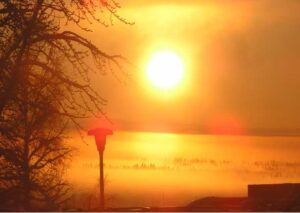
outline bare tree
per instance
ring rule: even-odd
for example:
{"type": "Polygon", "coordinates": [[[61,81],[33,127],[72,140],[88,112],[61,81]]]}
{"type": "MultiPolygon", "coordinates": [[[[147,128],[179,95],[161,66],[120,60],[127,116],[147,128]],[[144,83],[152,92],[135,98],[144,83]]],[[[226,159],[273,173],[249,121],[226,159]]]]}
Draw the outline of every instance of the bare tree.
{"type": "MultiPolygon", "coordinates": [[[[18,90],[15,96],[5,108],[1,127],[5,133],[1,135],[0,146],[0,197],[4,206],[18,206],[23,210],[31,210],[37,207],[50,209],[56,207],[68,197],[68,184],[62,179],[66,166],[66,159],[70,157],[72,149],[63,141],[67,122],[66,118],[57,113],[59,108],[53,98],[53,93],[55,93],[57,98],[63,98],[64,91],[59,85],[59,81],[47,73],[39,80],[30,77],[22,79],[22,90],[18,90]]],[[[23,72],[31,68],[25,67],[23,72]]]]}
{"type": "Polygon", "coordinates": [[[129,24],[117,14],[118,4],[115,0],[39,0],[32,1],[16,0],[0,0],[0,198],[3,205],[13,205],[20,204],[20,209],[31,210],[35,206],[40,205],[48,208],[53,208],[65,200],[68,190],[67,184],[63,180],[63,176],[66,160],[70,156],[71,150],[64,141],[65,131],[68,122],[71,121],[76,127],[80,128],[78,119],[101,113],[105,117],[102,107],[107,103],[90,84],[90,72],[96,72],[105,73],[111,71],[113,65],[119,66],[120,55],[110,55],[104,52],[96,46],[88,39],[78,34],[79,31],[91,31],[91,25],[96,22],[107,27],[113,19],[129,24]],[[62,29],[65,23],[77,28],[76,32],[62,29]],[[89,59],[94,59],[96,69],[88,64],[89,59]]]}
{"type": "Polygon", "coordinates": [[[79,117],[83,117],[88,112],[94,114],[101,112],[104,114],[102,107],[106,102],[90,85],[89,75],[91,71],[105,73],[113,70],[109,68],[113,64],[119,66],[118,60],[123,58],[119,55],[110,55],[104,52],[96,46],[88,39],[78,34],[77,32],[69,30],[65,31],[62,26],[68,24],[76,27],[82,31],[91,31],[91,27],[96,21],[106,27],[115,19],[130,24],[118,15],[117,10],[121,6],[114,0],[38,0],[34,1],[12,0],[0,0],[0,92],[0,113],[13,95],[19,85],[23,75],[22,66],[27,65],[37,68],[26,74],[39,79],[45,71],[60,78],[61,84],[69,91],[65,95],[64,103],[61,103],[62,107],[62,113],[79,117]],[[58,53],[65,61],[65,66],[70,68],[59,73],[54,69],[56,62],[56,58],[53,52],[58,53]],[[92,58],[96,66],[95,70],[87,62],[87,58],[92,58]],[[27,57],[33,55],[38,57],[27,57]]]}

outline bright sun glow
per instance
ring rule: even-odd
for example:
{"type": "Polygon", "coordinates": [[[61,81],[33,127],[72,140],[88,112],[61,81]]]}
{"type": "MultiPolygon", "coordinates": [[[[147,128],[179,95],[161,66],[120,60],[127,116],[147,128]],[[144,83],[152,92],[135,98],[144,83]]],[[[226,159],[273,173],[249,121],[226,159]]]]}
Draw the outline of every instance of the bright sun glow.
{"type": "Polygon", "coordinates": [[[162,51],[153,55],[148,64],[147,69],[147,76],[153,85],[161,89],[170,89],[174,88],[182,81],[184,72],[184,67],[183,63],[181,59],[176,53],[169,51],[162,51]]]}

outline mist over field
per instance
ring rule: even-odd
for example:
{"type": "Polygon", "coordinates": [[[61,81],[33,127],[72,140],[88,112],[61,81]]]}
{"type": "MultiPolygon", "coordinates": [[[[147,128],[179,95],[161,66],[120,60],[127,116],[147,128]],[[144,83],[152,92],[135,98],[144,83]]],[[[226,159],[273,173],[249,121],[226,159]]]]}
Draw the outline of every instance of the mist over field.
{"type": "MultiPolygon", "coordinates": [[[[185,205],[193,200],[210,196],[236,196],[240,197],[247,196],[247,184],[299,182],[300,178],[300,162],[298,156],[300,146],[298,137],[271,137],[191,135],[156,133],[126,132],[117,132],[108,139],[105,156],[106,186],[107,193],[112,198],[108,201],[110,206],[178,206],[185,205]]],[[[93,140],[86,137],[86,145],[79,139],[71,142],[80,150],[74,160],[68,174],[69,180],[74,183],[78,193],[87,193],[94,197],[92,203],[97,202],[98,186],[97,182],[99,169],[98,154],[93,140]]]]}

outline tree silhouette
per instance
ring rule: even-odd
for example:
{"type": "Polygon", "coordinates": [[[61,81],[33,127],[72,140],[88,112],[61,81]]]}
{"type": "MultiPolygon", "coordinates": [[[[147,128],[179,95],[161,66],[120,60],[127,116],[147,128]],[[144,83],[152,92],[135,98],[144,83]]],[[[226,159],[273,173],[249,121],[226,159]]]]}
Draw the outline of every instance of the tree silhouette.
{"type": "Polygon", "coordinates": [[[70,156],[72,149],[63,141],[67,120],[57,112],[58,108],[52,94],[55,93],[57,97],[63,98],[63,90],[58,86],[54,86],[55,79],[50,75],[45,74],[43,79],[38,80],[31,78],[22,78],[22,90],[16,92],[17,96],[10,101],[11,105],[6,105],[4,112],[4,121],[2,127],[5,134],[1,134],[0,147],[0,194],[3,206],[11,206],[18,207],[23,210],[31,210],[37,207],[44,208],[50,210],[56,207],[67,198],[68,186],[62,178],[66,164],[66,159],[70,156]]]}
{"type": "Polygon", "coordinates": [[[67,124],[70,120],[80,130],[78,119],[100,113],[105,116],[102,108],[106,102],[90,84],[90,72],[108,73],[113,65],[119,66],[120,55],[108,55],[79,33],[91,31],[92,24],[97,22],[104,26],[108,26],[113,19],[129,24],[117,14],[117,9],[121,7],[113,0],[37,0],[33,1],[13,0],[0,0],[0,198],[2,207],[9,206],[18,207],[22,210],[32,210],[38,208],[54,209],[68,197],[68,186],[63,179],[63,175],[66,164],[66,159],[71,155],[71,150],[64,140],[67,124]],[[63,25],[71,25],[75,30],[64,30],[63,25]],[[90,58],[94,60],[96,69],[89,65],[90,58]],[[109,15],[107,20],[101,18],[109,15]]]}
{"type": "Polygon", "coordinates": [[[119,55],[110,55],[104,52],[96,46],[88,39],[78,34],[79,29],[82,31],[91,31],[91,27],[94,21],[108,27],[107,19],[103,18],[109,14],[109,21],[113,21],[113,17],[125,23],[129,23],[117,14],[117,9],[121,7],[115,0],[100,0],[38,0],[34,1],[12,0],[0,0],[0,101],[0,113],[14,95],[22,79],[24,66],[29,66],[34,67],[26,74],[38,79],[46,72],[60,79],[60,83],[66,90],[65,99],[60,102],[61,107],[61,112],[73,118],[82,117],[88,112],[96,115],[99,111],[103,114],[102,106],[105,105],[105,101],[90,85],[89,75],[91,71],[98,72],[104,74],[110,70],[112,63],[119,66],[118,60],[123,58],[119,55]],[[57,60],[56,54],[59,54],[65,65],[66,69],[58,72],[55,68],[57,60]],[[72,25],[78,31],[64,30],[65,24],[72,25]],[[88,59],[93,59],[96,66],[96,70],[88,64],[88,59]],[[97,12],[100,13],[97,17],[97,12]]]}

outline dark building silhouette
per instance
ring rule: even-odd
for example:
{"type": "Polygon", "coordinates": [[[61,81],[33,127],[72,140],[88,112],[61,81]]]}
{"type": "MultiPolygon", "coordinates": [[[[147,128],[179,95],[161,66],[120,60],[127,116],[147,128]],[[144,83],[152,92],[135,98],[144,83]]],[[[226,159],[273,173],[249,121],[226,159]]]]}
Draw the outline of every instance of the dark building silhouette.
{"type": "Polygon", "coordinates": [[[288,200],[292,200],[299,199],[300,197],[300,183],[288,183],[284,184],[270,184],[252,185],[248,185],[248,198],[251,199],[266,201],[279,201],[277,202],[288,200]]]}
{"type": "Polygon", "coordinates": [[[248,196],[249,204],[256,210],[264,210],[266,209],[272,211],[300,211],[300,183],[285,183],[283,184],[268,184],[252,185],[248,185],[248,196]]]}
{"type": "Polygon", "coordinates": [[[252,185],[248,185],[248,197],[208,197],[196,200],[187,205],[185,210],[188,211],[300,211],[300,183],[287,183],[283,184],[268,184],[252,185]]]}

